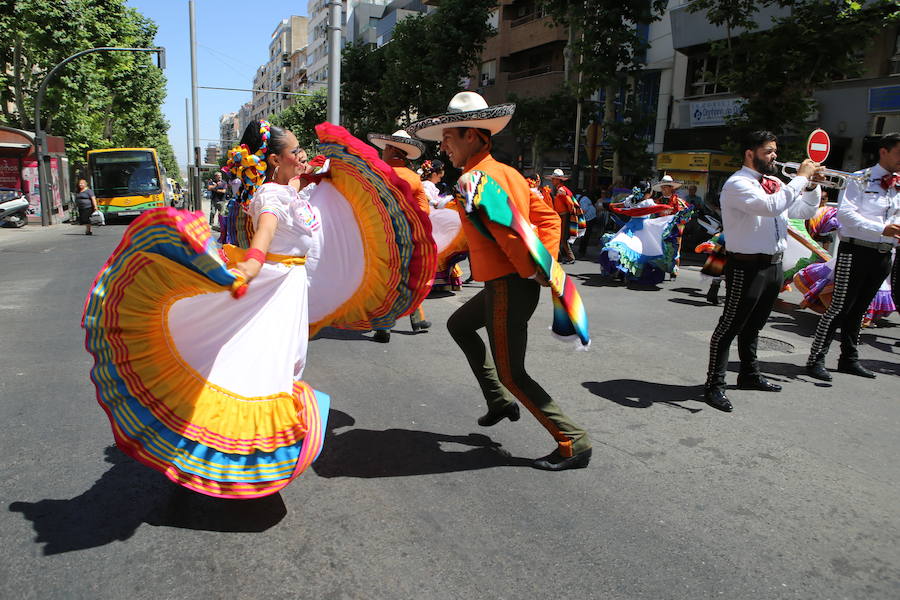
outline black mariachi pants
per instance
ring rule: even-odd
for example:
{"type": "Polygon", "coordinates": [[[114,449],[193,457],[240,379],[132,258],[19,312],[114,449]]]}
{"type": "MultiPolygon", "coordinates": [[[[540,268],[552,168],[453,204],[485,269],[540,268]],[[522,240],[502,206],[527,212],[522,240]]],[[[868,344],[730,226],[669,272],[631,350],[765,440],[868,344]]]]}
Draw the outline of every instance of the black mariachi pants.
{"type": "Polygon", "coordinates": [[[891,278],[892,295],[895,306],[900,310],[900,250],[896,250],[894,260],[891,278]]]}
{"type": "Polygon", "coordinates": [[[710,340],[710,357],[705,389],[724,389],[730,346],[734,338],[738,337],[738,350],[741,364],[739,373],[743,376],[760,374],[756,355],[759,332],[766,323],[783,283],[783,269],[780,261],[774,264],[765,259],[753,260],[742,260],[730,253],[725,267],[726,297],[723,313],[710,340]]]}
{"type": "Polygon", "coordinates": [[[451,315],[447,323],[448,331],[463,351],[480,386],[490,411],[500,411],[514,402],[510,393],[528,409],[556,440],[563,456],[581,453],[591,447],[587,434],[562,412],[545,390],[526,373],[524,362],[526,350],[528,323],[538,304],[541,287],[537,282],[513,274],[485,282],[485,287],[451,315]],[[478,331],[486,327],[491,351],[489,356],[478,331]]]}
{"type": "Polygon", "coordinates": [[[831,305],[819,320],[807,364],[812,364],[824,360],[837,328],[841,328],[841,359],[850,362],[858,360],[858,351],[857,346],[862,320],[869,306],[891,269],[891,252],[883,253],[874,248],[853,245],[843,240],[839,245],[834,276],[834,288],[831,305]]]}

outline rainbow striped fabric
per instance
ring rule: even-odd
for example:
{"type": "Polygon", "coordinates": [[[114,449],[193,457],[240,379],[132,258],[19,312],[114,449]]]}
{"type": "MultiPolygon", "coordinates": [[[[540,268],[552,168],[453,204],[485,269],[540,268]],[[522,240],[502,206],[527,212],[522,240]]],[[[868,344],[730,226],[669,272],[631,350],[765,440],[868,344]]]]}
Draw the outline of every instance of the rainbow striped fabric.
{"type": "Polygon", "coordinates": [[[297,380],[291,389],[265,397],[243,397],[210,383],[181,358],[167,325],[168,311],[179,299],[228,291],[241,281],[222,264],[203,214],[162,208],[145,212],[128,227],[118,247],[96,277],[84,305],[82,323],[86,333],[86,348],[95,360],[90,376],[97,390],[97,400],[108,415],[118,447],[128,455],[166,475],[172,481],[203,494],[227,498],[253,498],[279,491],[311,464],[322,448],[330,398],[297,380]]]}
{"type": "Polygon", "coordinates": [[[378,279],[378,284],[363,284],[358,292],[359,298],[353,299],[327,325],[360,330],[390,328],[398,318],[412,313],[423,301],[430,291],[437,264],[437,251],[432,237],[431,222],[428,216],[418,205],[408,184],[395,173],[392,167],[380,159],[375,149],[353,136],[344,128],[326,122],[316,126],[320,153],[329,159],[328,181],[354,206],[357,220],[365,230],[379,234],[365,236],[366,270],[369,276],[378,279]]]}
{"type": "Polygon", "coordinates": [[[560,339],[578,341],[580,349],[588,349],[590,341],[587,315],[581,298],[573,281],[548,251],[535,233],[530,222],[523,216],[509,199],[507,192],[493,179],[481,171],[469,171],[461,176],[457,184],[457,197],[468,217],[484,236],[492,237],[482,218],[509,228],[515,232],[526,246],[536,266],[550,282],[554,309],[552,332],[560,339]]]}

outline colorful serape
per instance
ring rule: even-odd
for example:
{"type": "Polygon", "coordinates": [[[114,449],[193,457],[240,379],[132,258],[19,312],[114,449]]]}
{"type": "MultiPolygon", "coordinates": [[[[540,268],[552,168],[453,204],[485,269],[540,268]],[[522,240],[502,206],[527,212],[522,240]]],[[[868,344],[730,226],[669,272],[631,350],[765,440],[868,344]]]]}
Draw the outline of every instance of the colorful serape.
{"type": "Polygon", "coordinates": [[[588,349],[590,342],[587,315],[581,298],[573,281],[547,250],[534,231],[531,224],[509,200],[507,193],[497,182],[481,171],[469,171],[461,176],[457,184],[458,200],[463,206],[468,217],[483,235],[492,237],[483,219],[508,228],[515,232],[527,248],[537,268],[550,281],[554,311],[552,330],[555,335],[564,340],[578,340],[580,349],[588,349]]]}

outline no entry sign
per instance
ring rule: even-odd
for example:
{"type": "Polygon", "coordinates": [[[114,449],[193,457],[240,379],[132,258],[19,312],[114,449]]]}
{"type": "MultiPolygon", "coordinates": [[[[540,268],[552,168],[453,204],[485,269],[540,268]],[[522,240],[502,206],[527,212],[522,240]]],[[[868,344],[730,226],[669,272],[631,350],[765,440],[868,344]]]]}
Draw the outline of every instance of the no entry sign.
{"type": "Polygon", "coordinates": [[[815,129],[810,135],[807,142],[807,154],[809,158],[815,162],[820,163],[824,162],[828,156],[830,151],[830,139],[827,133],[821,129],[815,129]]]}

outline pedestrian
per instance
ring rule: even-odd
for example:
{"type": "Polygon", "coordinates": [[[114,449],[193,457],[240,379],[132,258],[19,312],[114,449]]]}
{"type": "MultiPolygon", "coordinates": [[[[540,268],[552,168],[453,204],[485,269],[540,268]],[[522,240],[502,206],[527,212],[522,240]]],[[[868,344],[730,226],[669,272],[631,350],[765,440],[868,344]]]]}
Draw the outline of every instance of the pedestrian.
{"type": "Polygon", "coordinates": [[[484,232],[465,214],[462,219],[475,279],[485,281],[485,287],[451,315],[447,324],[448,331],[463,351],[487,401],[488,412],[477,420],[480,426],[492,426],[507,418],[512,422],[521,418],[515,398],[531,411],[557,442],[558,447],[550,454],[533,462],[535,469],[561,470],[588,466],[591,455],[591,444],[586,432],[565,415],[549,395],[525,370],[525,360],[528,323],[538,304],[542,285],[549,285],[528,248],[528,243],[539,245],[549,253],[548,260],[556,253],[561,233],[561,220],[542,200],[531,192],[528,182],[513,168],[497,161],[491,155],[492,137],[507,126],[515,109],[514,103],[490,106],[475,92],[459,92],[451,100],[446,114],[428,118],[410,125],[408,130],[424,140],[438,141],[454,166],[463,170],[463,177],[483,174],[495,182],[506,196],[505,212],[527,219],[524,233],[530,242],[489,218],[481,220],[484,232]],[[490,355],[477,331],[486,327],[491,348],[490,355]]]}
{"type": "Polygon", "coordinates": [[[579,256],[583,258],[587,252],[587,248],[590,243],[590,239],[597,223],[597,211],[593,203],[588,196],[582,193],[576,195],[576,199],[583,213],[586,227],[585,231],[580,240],[579,245],[579,256]]]}
{"type": "Polygon", "coordinates": [[[692,184],[687,187],[688,194],[685,196],[684,200],[692,206],[698,209],[702,204],[703,200],[697,193],[698,187],[692,184]]]}
{"type": "Polygon", "coordinates": [[[776,173],[774,162],[777,157],[777,137],[769,131],[755,131],[748,134],[742,142],[743,166],[725,182],[720,199],[724,234],[727,240],[727,262],[725,266],[726,296],[723,313],[711,337],[709,363],[703,398],[710,406],[729,413],[734,409],[725,392],[725,381],[730,345],[737,336],[740,364],[737,388],[774,392],[780,391],[782,387],[768,381],[760,372],[756,354],[759,332],[765,324],[783,284],[782,258],[787,245],[788,218],[809,218],[814,214],[819,202],[819,186],[811,179],[820,175],[822,168],[811,160],[805,160],[798,169],[797,176],[785,185],[771,175],[776,173]]]}
{"type": "Polygon", "coordinates": [[[562,264],[571,264],[576,261],[570,244],[570,222],[575,213],[575,202],[572,191],[563,184],[569,179],[561,169],[557,168],[551,173],[550,178],[552,186],[553,207],[559,217],[561,224],[561,234],[558,261],[562,264]]]}
{"type": "Polygon", "coordinates": [[[833,376],[825,369],[824,359],[837,329],[841,328],[841,352],[837,363],[840,372],[874,379],[875,374],[860,364],[858,346],[859,330],[867,309],[891,271],[891,257],[900,235],[900,132],[883,135],[879,142],[879,162],[873,166],[857,172],[865,181],[850,179],[839,197],[837,213],[840,240],[834,273],[834,288],[831,304],[819,320],[807,362],[807,373],[816,379],[830,381],[833,376]]]}
{"type": "MultiPolygon", "coordinates": [[[[426,215],[430,212],[430,204],[421,177],[408,167],[408,161],[418,159],[423,154],[425,147],[421,141],[414,139],[404,130],[399,130],[391,134],[369,133],[367,137],[369,142],[381,150],[381,159],[392,167],[397,175],[409,184],[410,189],[420,208],[426,215]]],[[[431,322],[426,320],[423,309],[420,305],[410,316],[411,327],[414,333],[428,330],[431,326],[431,322]]],[[[392,324],[376,328],[373,339],[377,342],[389,344],[392,324]]]]}
{"type": "Polygon", "coordinates": [[[682,186],[681,182],[675,181],[670,175],[666,174],[653,187],[653,198],[655,203],[669,207],[657,213],[656,216],[666,216],[674,214],[679,214],[675,227],[677,231],[676,242],[676,254],[673,266],[669,275],[672,280],[676,279],[680,266],[681,248],[685,225],[690,218],[692,206],[675,193],[682,186]]]}
{"type": "Polygon", "coordinates": [[[210,206],[209,221],[210,227],[217,228],[219,227],[217,216],[223,212],[226,193],[228,186],[223,180],[222,172],[216,172],[211,180],[207,183],[207,189],[210,199],[210,206]]]}
{"type": "Polygon", "coordinates": [[[94,212],[98,211],[98,207],[96,197],[93,191],[88,186],[88,181],[84,178],[79,178],[77,182],[78,191],[75,200],[78,213],[78,224],[85,225],[85,235],[93,235],[91,218],[94,212]]]}

